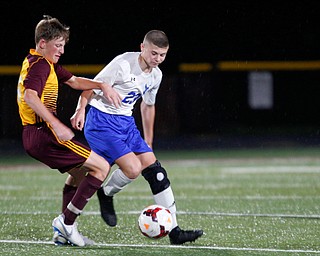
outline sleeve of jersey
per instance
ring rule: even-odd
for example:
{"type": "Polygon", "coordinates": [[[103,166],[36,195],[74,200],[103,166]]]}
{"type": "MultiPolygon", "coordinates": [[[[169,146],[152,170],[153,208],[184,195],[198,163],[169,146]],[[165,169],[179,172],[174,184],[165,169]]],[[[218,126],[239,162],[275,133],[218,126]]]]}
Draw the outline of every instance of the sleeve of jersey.
{"type": "Polygon", "coordinates": [[[37,62],[30,66],[28,73],[24,81],[24,86],[26,89],[30,89],[34,90],[38,92],[38,95],[41,95],[43,89],[48,77],[50,73],[50,67],[46,60],[41,60],[37,62]]]}
{"type": "MultiPolygon", "coordinates": [[[[121,65],[120,65],[114,61],[112,61],[99,72],[94,79],[94,80],[109,84],[109,85],[114,86],[115,81],[121,77],[122,71],[121,65]]],[[[96,94],[101,95],[102,95],[102,91],[99,89],[95,89],[93,90],[96,94]]]]}
{"type": "Polygon", "coordinates": [[[63,83],[69,80],[69,79],[74,75],[67,70],[65,69],[60,65],[58,64],[55,64],[55,70],[59,83],[63,83]]]}

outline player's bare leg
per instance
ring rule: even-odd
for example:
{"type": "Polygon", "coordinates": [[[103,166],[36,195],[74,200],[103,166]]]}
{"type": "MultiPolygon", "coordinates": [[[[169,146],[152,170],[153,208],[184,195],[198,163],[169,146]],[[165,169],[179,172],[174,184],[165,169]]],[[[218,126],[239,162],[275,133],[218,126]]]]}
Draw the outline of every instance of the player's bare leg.
{"type": "MultiPolygon", "coordinates": [[[[142,174],[149,184],[154,196],[155,203],[163,206],[169,209],[172,214],[173,220],[173,228],[169,235],[171,244],[182,244],[186,242],[192,242],[204,234],[202,230],[181,230],[177,223],[175,198],[172,191],[169,179],[167,178],[167,174],[165,170],[157,160],[153,152],[148,152],[136,156],[140,163],[143,170],[142,174]]],[[[98,194],[100,204],[101,216],[109,226],[115,226],[117,221],[116,214],[114,210],[113,200],[113,196],[120,191],[134,179],[138,176],[137,169],[133,169],[133,171],[129,173],[130,167],[135,166],[132,154],[131,153],[118,159],[117,164],[122,168],[116,170],[112,175],[104,187],[104,190],[100,189],[97,194],[98,194]],[[127,177],[131,174],[130,178],[127,177]],[[127,170],[125,172],[121,170],[127,170]]]]}
{"type": "Polygon", "coordinates": [[[80,215],[83,209],[89,200],[97,190],[97,189],[101,187],[102,183],[109,173],[110,167],[106,160],[92,151],[88,159],[83,166],[86,168],[80,169],[73,169],[68,172],[74,178],[69,180],[69,181],[79,185],[77,190],[74,196],[61,215],[54,219],[52,224],[55,235],[57,233],[63,237],[72,244],[79,246],[83,246],[87,245],[85,241],[85,237],[80,234],[77,229],[77,223],[75,222],[76,218],[80,215]]]}
{"type": "Polygon", "coordinates": [[[119,192],[136,178],[140,174],[141,170],[141,165],[139,160],[134,153],[130,153],[123,156],[116,160],[116,164],[122,168],[122,171],[120,168],[115,170],[110,176],[104,186],[97,191],[97,195],[99,200],[101,216],[106,223],[108,225],[112,227],[116,226],[117,222],[117,218],[116,213],[114,209],[113,196],[119,192]]]}

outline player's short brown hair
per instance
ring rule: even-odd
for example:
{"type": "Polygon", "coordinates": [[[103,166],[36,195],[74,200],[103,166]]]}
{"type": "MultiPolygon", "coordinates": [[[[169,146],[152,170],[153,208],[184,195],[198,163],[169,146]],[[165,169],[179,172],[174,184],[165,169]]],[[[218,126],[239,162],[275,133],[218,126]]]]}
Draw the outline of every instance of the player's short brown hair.
{"type": "Polygon", "coordinates": [[[145,35],[144,40],[145,41],[147,41],[161,48],[165,48],[169,46],[169,41],[167,36],[163,31],[159,30],[151,30],[145,35]]]}
{"type": "Polygon", "coordinates": [[[35,29],[35,41],[36,45],[41,39],[48,41],[61,37],[64,38],[66,43],[69,41],[69,37],[70,33],[69,27],[64,25],[56,18],[52,18],[52,17],[48,15],[44,15],[42,20],[38,23],[35,29]]]}

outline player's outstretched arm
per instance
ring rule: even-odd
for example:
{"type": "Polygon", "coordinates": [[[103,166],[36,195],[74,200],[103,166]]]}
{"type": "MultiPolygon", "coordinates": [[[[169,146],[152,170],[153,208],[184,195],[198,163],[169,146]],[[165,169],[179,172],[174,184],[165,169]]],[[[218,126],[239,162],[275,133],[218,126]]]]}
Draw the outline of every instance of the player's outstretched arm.
{"type": "Polygon", "coordinates": [[[82,77],[72,76],[69,80],[65,82],[68,85],[74,89],[79,90],[85,90],[98,89],[102,90],[104,97],[109,101],[117,108],[119,108],[122,100],[119,94],[112,86],[105,83],[87,78],[82,77]]]}
{"type": "Polygon", "coordinates": [[[103,91],[103,96],[112,104],[117,108],[119,108],[121,104],[122,99],[121,98],[120,94],[111,86],[107,84],[103,83],[101,86],[101,90],[103,91]]]}

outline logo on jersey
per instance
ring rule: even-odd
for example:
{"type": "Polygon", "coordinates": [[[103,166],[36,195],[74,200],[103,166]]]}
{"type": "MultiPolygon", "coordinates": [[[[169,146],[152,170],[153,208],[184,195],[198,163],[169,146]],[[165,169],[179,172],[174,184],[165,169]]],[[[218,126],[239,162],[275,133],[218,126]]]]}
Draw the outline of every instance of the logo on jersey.
{"type": "MultiPolygon", "coordinates": [[[[128,104],[132,104],[137,101],[140,97],[145,94],[150,87],[150,85],[145,84],[144,89],[142,94],[139,92],[132,91],[127,94],[129,95],[125,97],[122,101],[123,103],[128,104]]],[[[136,78],[131,78],[131,80],[134,79],[136,78]]]]}

